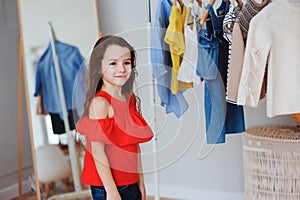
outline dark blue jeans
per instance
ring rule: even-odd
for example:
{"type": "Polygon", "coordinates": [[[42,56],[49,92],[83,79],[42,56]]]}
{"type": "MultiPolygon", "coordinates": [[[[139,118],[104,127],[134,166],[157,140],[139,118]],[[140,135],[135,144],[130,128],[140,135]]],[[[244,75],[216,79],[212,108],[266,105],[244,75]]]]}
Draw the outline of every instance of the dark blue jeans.
{"type": "MultiPolygon", "coordinates": [[[[117,188],[122,200],[141,200],[141,193],[140,191],[137,183],[134,184],[122,186],[117,186],[117,188]]],[[[106,192],[104,186],[90,186],[93,199],[94,200],[106,200],[106,192]]]]}

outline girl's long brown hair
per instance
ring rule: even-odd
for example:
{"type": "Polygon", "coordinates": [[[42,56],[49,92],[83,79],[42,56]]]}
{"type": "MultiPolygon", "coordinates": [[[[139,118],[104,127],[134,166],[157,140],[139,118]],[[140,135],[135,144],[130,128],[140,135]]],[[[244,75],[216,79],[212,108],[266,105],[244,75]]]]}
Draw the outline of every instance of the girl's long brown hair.
{"type": "Polygon", "coordinates": [[[103,82],[102,77],[101,71],[102,67],[102,61],[107,48],[111,45],[117,45],[121,47],[127,47],[130,51],[131,57],[132,71],[130,77],[127,81],[122,88],[122,94],[127,93],[131,94],[136,101],[137,107],[140,112],[140,103],[139,98],[134,95],[133,90],[133,85],[135,80],[136,74],[136,53],[133,47],[124,39],[117,36],[107,35],[102,37],[95,43],[90,59],[89,65],[87,71],[86,77],[87,85],[86,96],[84,104],[84,109],[83,113],[81,117],[82,118],[88,115],[89,111],[89,106],[96,93],[101,90],[103,82]]]}

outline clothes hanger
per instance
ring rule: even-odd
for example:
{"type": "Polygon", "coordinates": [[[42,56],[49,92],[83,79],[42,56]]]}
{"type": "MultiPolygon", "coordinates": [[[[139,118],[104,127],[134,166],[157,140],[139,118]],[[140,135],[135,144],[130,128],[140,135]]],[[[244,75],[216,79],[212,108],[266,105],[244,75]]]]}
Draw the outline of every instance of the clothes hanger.
{"type": "Polygon", "coordinates": [[[181,7],[182,9],[184,6],[184,4],[182,0],[178,0],[181,7]]]}
{"type": "MultiPolygon", "coordinates": [[[[200,20],[200,24],[203,25],[207,18],[209,13],[209,11],[210,10],[206,9],[203,15],[200,20]]],[[[210,0],[209,4],[210,4],[212,7],[215,2],[215,0],[210,0]]]]}
{"type": "MultiPolygon", "coordinates": [[[[192,8],[189,6],[188,5],[187,14],[185,20],[185,25],[189,25],[193,24],[193,22],[189,23],[188,22],[189,16],[190,18],[191,10],[192,8]]],[[[203,2],[202,4],[202,0],[196,0],[198,4],[198,6],[202,8],[203,2]]],[[[190,0],[189,3],[189,4],[193,4],[194,2],[194,0],[190,0]]]]}
{"type": "MultiPolygon", "coordinates": [[[[184,4],[182,0],[178,0],[179,3],[181,8],[185,7],[184,6],[184,4]]],[[[177,5],[177,0],[174,0],[173,3],[173,5],[177,5]]]]}
{"type": "MultiPolygon", "coordinates": [[[[243,3],[241,0],[237,0],[238,7],[241,9],[242,9],[243,3]]],[[[232,29],[233,23],[228,23],[227,26],[230,30],[231,27],[232,29]]],[[[232,7],[235,3],[235,0],[230,0],[230,4],[232,7]]]]}
{"type": "Polygon", "coordinates": [[[238,6],[241,10],[243,6],[243,4],[242,0],[237,0],[238,6]]]}
{"type": "Polygon", "coordinates": [[[196,0],[200,8],[201,6],[201,9],[203,4],[202,0],[196,0]]]}
{"type": "MultiPolygon", "coordinates": [[[[186,18],[185,19],[185,23],[183,24],[188,25],[188,20],[191,14],[191,11],[192,7],[190,6],[188,6],[187,11],[186,18]]],[[[194,0],[190,0],[189,3],[189,4],[193,4],[194,0]]]]}
{"type": "MultiPolygon", "coordinates": [[[[243,6],[243,4],[242,0],[237,0],[237,1],[238,6],[241,10],[243,6]]],[[[230,0],[230,4],[233,5],[234,5],[235,1],[236,0],[230,0]]]]}
{"type": "MultiPolygon", "coordinates": [[[[205,21],[210,21],[210,19],[207,19],[209,12],[209,11],[210,10],[206,9],[203,15],[200,20],[200,24],[203,25],[205,21]]],[[[210,4],[212,7],[215,2],[215,0],[210,0],[209,4],[210,4]]],[[[223,18],[225,16],[223,15],[219,15],[215,17],[219,18],[223,18]]],[[[225,2],[228,0],[223,0],[223,2],[225,2]]]]}

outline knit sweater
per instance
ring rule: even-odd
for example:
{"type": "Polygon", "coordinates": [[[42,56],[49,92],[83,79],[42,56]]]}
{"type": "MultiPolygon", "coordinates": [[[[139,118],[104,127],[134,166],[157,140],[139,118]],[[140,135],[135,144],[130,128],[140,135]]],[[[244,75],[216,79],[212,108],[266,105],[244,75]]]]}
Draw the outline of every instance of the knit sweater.
{"type": "Polygon", "coordinates": [[[252,18],[266,6],[270,1],[271,0],[265,0],[261,2],[263,3],[257,3],[256,0],[247,0],[247,1],[237,16],[236,23],[238,23],[240,26],[243,37],[244,38],[246,38],[248,33],[249,25],[250,22],[252,18]]]}
{"type": "MultiPolygon", "coordinates": [[[[268,0],[265,0],[260,4],[255,1],[257,0],[247,0],[247,1],[239,13],[233,28],[232,39],[231,54],[227,80],[227,86],[226,90],[227,94],[226,98],[228,102],[232,102],[233,103],[237,101],[238,88],[240,80],[243,62],[244,59],[245,43],[247,37],[249,26],[249,22],[250,24],[252,18],[258,13],[267,5],[272,1],[268,0]]],[[[263,92],[261,98],[263,98],[265,94],[263,92]]]]}
{"type": "Polygon", "coordinates": [[[300,113],[300,64],[299,60],[300,50],[300,3],[296,5],[291,3],[287,0],[276,0],[264,9],[251,20],[249,30],[246,47],[241,79],[239,86],[237,104],[253,107],[257,107],[259,100],[259,95],[266,67],[266,63],[268,63],[267,108],[267,116],[270,117],[281,115],[296,113],[300,113]]]}

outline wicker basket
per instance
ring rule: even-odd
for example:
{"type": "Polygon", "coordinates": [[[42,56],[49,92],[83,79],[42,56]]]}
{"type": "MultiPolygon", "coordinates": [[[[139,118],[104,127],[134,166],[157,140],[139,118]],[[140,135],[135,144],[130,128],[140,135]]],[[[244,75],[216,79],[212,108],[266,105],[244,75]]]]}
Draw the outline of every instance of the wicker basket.
{"type": "Polygon", "coordinates": [[[300,200],[300,128],[288,126],[259,126],[248,129],[243,135],[243,152],[244,164],[245,186],[245,200],[300,200]]]}
{"type": "Polygon", "coordinates": [[[297,114],[292,114],[290,115],[292,119],[293,119],[296,124],[300,126],[300,113],[295,113],[297,114]]]}

